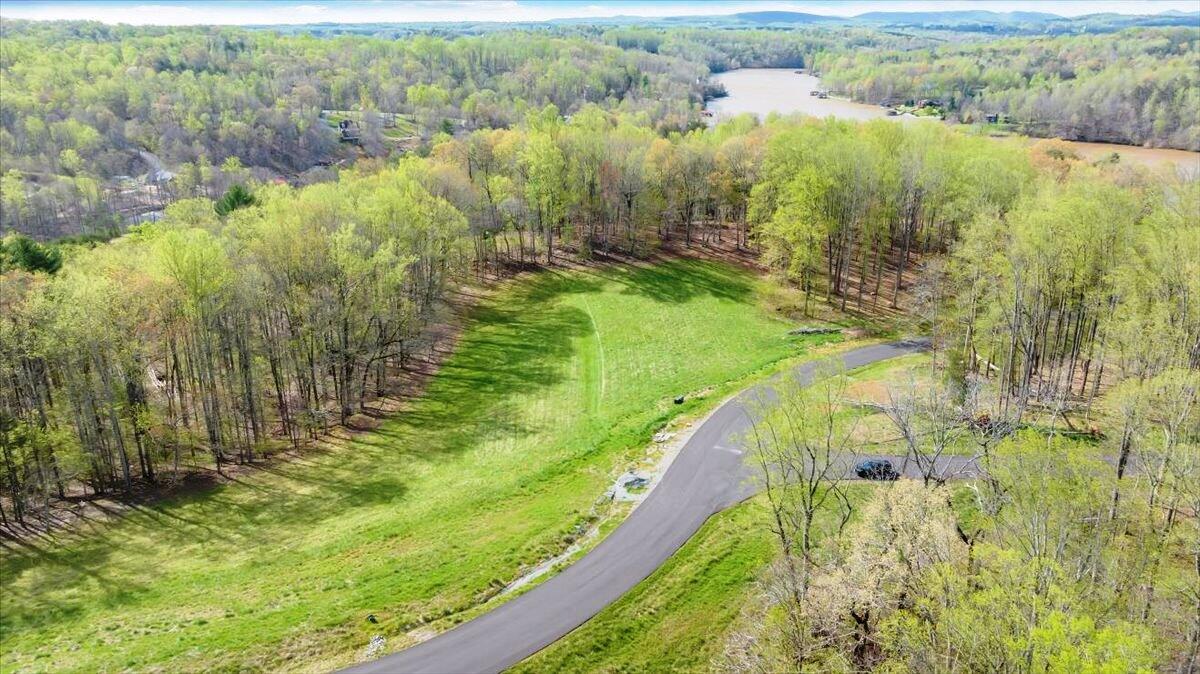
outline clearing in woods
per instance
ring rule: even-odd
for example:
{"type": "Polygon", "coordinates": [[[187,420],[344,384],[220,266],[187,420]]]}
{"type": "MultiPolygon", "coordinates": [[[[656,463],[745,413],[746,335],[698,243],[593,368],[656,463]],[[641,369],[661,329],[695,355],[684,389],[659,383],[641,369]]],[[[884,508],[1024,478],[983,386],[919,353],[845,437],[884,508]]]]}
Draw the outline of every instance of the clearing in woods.
{"type": "Polygon", "coordinates": [[[456,351],[407,410],[350,443],[241,475],[236,482],[138,507],[117,521],[85,524],[78,533],[60,533],[55,545],[4,545],[0,637],[4,671],[103,671],[157,669],[168,671],[326,670],[354,662],[377,633],[387,637],[387,652],[405,646],[415,635],[447,628],[528,568],[566,548],[612,481],[669,418],[715,404],[740,381],[831,337],[787,338],[787,324],[760,308],[757,278],[722,263],[678,260],[647,267],[603,267],[589,271],[550,271],[527,275],[471,311],[456,351]],[[672,396],[710,387],[713,395],[676,406],[672,396]]]}

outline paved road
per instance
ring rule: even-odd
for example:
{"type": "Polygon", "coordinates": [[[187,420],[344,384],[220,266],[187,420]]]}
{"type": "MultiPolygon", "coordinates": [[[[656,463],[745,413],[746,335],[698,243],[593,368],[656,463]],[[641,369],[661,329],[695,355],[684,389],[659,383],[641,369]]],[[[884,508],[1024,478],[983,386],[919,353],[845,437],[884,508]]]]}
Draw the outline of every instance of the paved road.
{"type": "MultiPolygon", "coordinates": [[[[693,433],[649,496],[596,548],[557,575],[527,593],[449,631],[406,650],[347,670],[354,674],[402,673],[407,674],[470,674],[499,672],[525,659],[575,629],[652,573],[695,533],[709,517],[757,492],[750,465],[743,465],[739,441],[749,425],[744,403],[770,393],[768,384],[747,391],[722,405],[693,433]]],[[[841,356],[844,367],[851,369],[924,349],[924,342],[903,342],[859,348],[841,356]]],[[[816,365],[810,362],[792,371],[804,382],[810,381],[816,365]]],[[[969,470],[960,458],[949,458],[939,469],[946,471],[969,470]]],[[[909,465],[905,472],[915,476],[915,467],[909,465]]]]}

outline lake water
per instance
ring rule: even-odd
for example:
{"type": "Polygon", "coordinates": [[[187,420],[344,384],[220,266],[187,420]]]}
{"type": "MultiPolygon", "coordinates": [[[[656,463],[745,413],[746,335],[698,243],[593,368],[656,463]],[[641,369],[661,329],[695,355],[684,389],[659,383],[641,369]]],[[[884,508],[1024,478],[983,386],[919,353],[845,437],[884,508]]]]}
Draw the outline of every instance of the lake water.
{"type": "MultiPolygon", "coordinates": [[[[820,88],[820,80],[808,74],[798,74],[792,69],[742,69],[716,74],[712,79],[724,85],[729,96],[709,101],[705,109],[712,112],[714,121],[748,112],[762,117],[772,112],[785,114],[800,113],[818,117],[834,117],[860,121],[881,118],[904,121],[927,121],[934,118],[902,117],[888,116],[886,108],[834,98],[821,99],[809,93],[820,88]]],[[[1151,166],[1173,164],[1185,175],[1200,176],[1200,153],[1181,150],[1074,141],[1065,141],[1074,147],[1083,159],[1096,160],[1115,152],[1125,161],[1151,166]]]]}
{"type": "Polygon", "coordinates": [[[709,101],[707,107],[716,120],[748,112],[761,116],[775,111],[784,114],[801,113],[818,117],[834,116],[842,119],[866,120],[887,117],[886,108],[833,98],[821,99],[809,93],[820,88],[819,79],[808,74],[797,74],[791,69],[742,69],[717,74],[712,78],[725,86],[728,96],[709,101]]]}

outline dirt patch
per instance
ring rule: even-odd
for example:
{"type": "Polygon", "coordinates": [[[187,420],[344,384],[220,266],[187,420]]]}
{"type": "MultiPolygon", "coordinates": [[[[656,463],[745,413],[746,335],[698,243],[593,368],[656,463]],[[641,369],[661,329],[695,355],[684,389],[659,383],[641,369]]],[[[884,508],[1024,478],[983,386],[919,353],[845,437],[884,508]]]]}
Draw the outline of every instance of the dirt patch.
{"type": "Polygon", "coordinates": [[[346,422],[346,427],[354,431],[373,431],[378,429],[382,424],[382,418],[379,416],[369,416],[361,413],[352,415],[346,422]]]}
{"type": "Polygon", "coordinates": [[[888,402],[889,398],[888,387],[888,382],[876,380],[860,381],[848,384],[846,391],[847,397],[858,400],[880,404],[884,404],[888,402]]]}
{"type": "Polygon", "coordinates": [[[852,442],[859,445],[875,445],[890,444],[900,439],[896,430],[889,419],[883,414],[874,414],[858,420],[851,435],[852,442]]]}
{"type": "Polygon", "coordinates": [[[431,626],[426,625],[412,630],[405,634],[409,646],[417,644],[428,640],[438,635],[439,631],[431,626]]]}

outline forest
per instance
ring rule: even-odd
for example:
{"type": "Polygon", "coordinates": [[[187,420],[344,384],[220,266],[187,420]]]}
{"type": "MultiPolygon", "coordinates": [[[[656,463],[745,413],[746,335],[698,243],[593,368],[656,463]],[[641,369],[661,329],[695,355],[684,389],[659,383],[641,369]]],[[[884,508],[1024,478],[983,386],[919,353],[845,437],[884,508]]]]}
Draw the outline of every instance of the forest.
{"type": "Polygon", "coordinates": [[[1092,36],[987,38],[959,33],[948,41],[932,30],[898,32],[856,27],[764,31],[604,26],[436,36],[421,33],[395,40],[356,35],[320,37],[228,28],[141,28],[5,20],[0,58],[6,101],[0,116],[0,227],[47,239],[70,235],[115,232],[178,199],[217,196],[248,177],[301,185],[334,179],[338,168],[363,157],[385,157],[428,148],[434,134],[518,125],[528,112],[552,103],[566,116],[589,104],[632,115],[661,135],[700,126],[702,100],[722,92],[704,79],[709,74],[742,67],[812,68],[836,92],[870,104],[934,99],[944,102],[949,120],[982,124],[988,115],[1003,115],[1007,127],[1027,135],[1190,149],[1200,149],[1200,32],[1187,28],[1145,28],[1092,36]],[[355,145],[339,143],[334,121],[350,113],[361,128],[355,145]]]}
{"type": "Polygon", "coordinates": [[[832,89],[869,103],[923,99],[942,100],[958,119],[980,121],[988,114],[1005,115],[1021,133],[1034,136],[1200,150],[1200,33],[1187,27],[1127,31],[1114,34],[1047,38],[1012,38],[986,42],[962,42],[904,50],[892,48],[824,53],[812,62],[832,89]]]}
{"type": "Polygon", "coordinates": [[[703,66],[642,51],[626,51],[578,38],[527,34],[516,40],[506,34],[446,40],[423,35],[400,41],[355,37],[324,39],[231,29],[138,29],[90,24],[68,26],[5,21],[0,56],[6,102],[0,118],[0,152],[4,167],[4,228],[51,236],[95,231],[122,224],[112,218],[144,203],[159,208],[172,198],[219,195],[241,167],[250,167],[261,181],[285,177],[303,183],[329,178],[326,165],[358,154],[340,144],[321,111],[363,110],[362,150],[369,156],[387,156],[396,144],[379,113],[410,115],[426,138],[450,121],[477,127],[503,127],[522,119],[526,110],[553,103],[566,113],[590,102],[647,116],[660,128],[681,128],[696,116],[703,66]],[[175,175],[136,194],[121,179],[156,169],[162,163],[175,175]]]}
{"type": "Polygon", "coordinates": [[[906,274],[931,255],[946,255],[936,274],[927,270],[928,319],[964,370],[997,378],[1006,406],[1058,399],[1067,388],[1088,405],[1105,382],[1105,366],[1145,379],[1173,367],[1200,367],[1197,183],[1126,167],[1094,167],[1062,157],[1050,140],[1031,151],[935,126],[782,119],[762,126],[748,116],[708,129],[661,137],[652,129],[591,106],[565,122],[551,105],[511,129],[482,130],[437,144],[428,158],[407,158],[396,168],[347,170],[338,181],[299,188],[270,184],[231,193],[218,202],[198,197],[173,203],[162,223],[146,224],[111,244],[44,247],[19,237],[6,240],[4,351],[6,424],[5,489],[17,518],[79,481],[95,494],[129,489],[201,451],[218,470],[225,461],[248,461],[280,437],[294,444],[355,413],[368,396],[379,392],[450,279],[566,257],[646,256],[665,245],[701,246],[724,237],[760,253],[763,264],[803,291],[805,314],[822,302],[844,311],[897,305],[906,274]]]}
{"type": "Polygon", "coordinates": [[[5,21],[2,30],[0,309],[0,527],[8,609],[0,618],[6,669],[333,670],[427,639],[498,604],[530,568],[584,553],[630,514],[605,487],[645,445],[658,445],[749,384],[770,379],[776,387],[743,439],[763,492],[718,515],[649,582],[523,665],[527,671],[588,671],[653,620],[696,660],[648,670],[961,672],[1196,671],[1200,657],[1200,179],[1168,168],[1081,159],[1062,140],[995,137],[979,126],[746,115],[706,125],[700,114],[710,73],[751,65],[817,69],[833,89],[865,101],[939,97],[963,120],[1001,111],[1023,133],[1197,149],[1200,142],[1200,41],[1192,28],[1147,28],[1101,35],[996,38],[852,28],[755,31],[617,26],[384,39],[221,28],[140,28],[5,21]],[[889,369],[819,367],[804,386],[777,376],[802,362],[919,334],[930,346],[889,369]],[[887,485],[848,479],[845,456],[901,456],[916,472],[887,485]],[[643,595],[679,582],[685,597],[723,596],[701,622],[643,595]],[[113,509],[76,527],[59,514],[84,502],[113,509]],[[335,123],[355,112],[362,144],[340,143],[335,123]],[[421,388],[401,390],[419,361],[436,364],[421,388]],[[969,477],[945,469],[956,460],[981,466],[969,477]],[[373,403],[404,398],[379,421],[373,403]]]}

